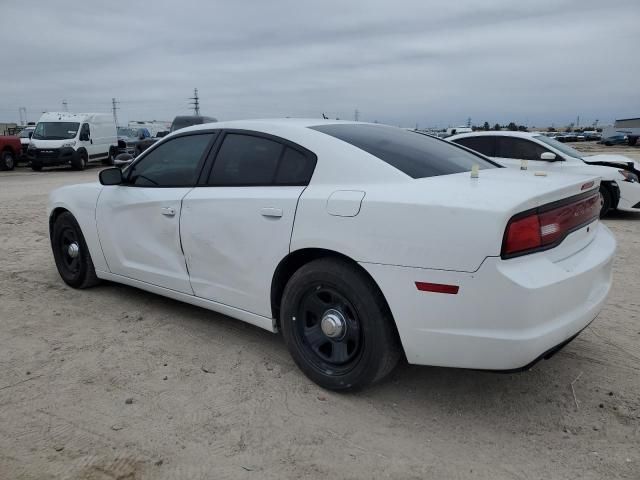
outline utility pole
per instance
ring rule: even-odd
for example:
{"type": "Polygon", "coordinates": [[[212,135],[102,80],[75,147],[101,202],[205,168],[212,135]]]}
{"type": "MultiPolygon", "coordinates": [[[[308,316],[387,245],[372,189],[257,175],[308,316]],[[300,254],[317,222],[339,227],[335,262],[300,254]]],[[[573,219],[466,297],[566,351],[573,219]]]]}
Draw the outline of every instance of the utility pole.
{"type": "Polygon", "coordinates": [[[576,127],[579,127],[580,125],[580,117],[578,114],[576,121],[576,127]]]}
{"type": "Polygon", "coordinates": [[[120,108],[116,105],[120,102],[117,102],[115,97],[113,98],[112,99],[112,110],[113,114],[114,122],[116,125],[116,127],[118,127],[117,110],[120,108]]]}
{"type": "Polygon", "coordinates": [[[26,125],[28,122],[27,116],[27,112],[26,107],[20,107],[19,110],[19,114],[21,125],[26,125]]]}
{"type": "Polygon", "coordinates": [[[356,108],[354,112],[354,119],[356,122],[359,121],[359,115],[360,113],[358,109],[356,108]]]}
{"type": "Polygon", "coordinates": [[[468,117],[467,122],[467,127],[470,128],[471,126],[471,117],[468,117]]]}
{"type": "Polygon", "coordinates": [[[198,93],[198,89],[194,87],[194,96],[189,99],[192,100],[191,105],[193,105],[194,111],[194,115],[199,117],[200,113],[200,109],[198,93]]]}
{"type": "Polygon", "coordinates": [[[68,104],[66,99],[63,99],[62,102],[63,111],[68,112],[68,104]]]}

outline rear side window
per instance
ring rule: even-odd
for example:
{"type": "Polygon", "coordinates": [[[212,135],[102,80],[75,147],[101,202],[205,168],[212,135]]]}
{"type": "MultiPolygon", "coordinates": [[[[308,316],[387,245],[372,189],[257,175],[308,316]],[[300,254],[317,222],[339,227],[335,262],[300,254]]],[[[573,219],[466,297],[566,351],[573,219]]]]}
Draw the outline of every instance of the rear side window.
{"type": "Polygon", "coordinates": [[[378,125],[354,124],[332,124],[316,126],[310,128],[344,141],[371,154],[413,178],[421,178],[465,172],[471,170],[473,165],[477,165],[481,168],[496,168],[495,164],[443,140],[394,127],[378,125]]]}
{"type": "Polygon", "coordinates": [[[129,171],[128,180],[128,185],[147,187],[181,187],[192,186],[196,183],[200,170],[205,152],[214,135],[210,133],[176,137],[160,144],[148,153],[139,161],[133,164],[129,171]]]}
{"type": "Polygon", "coordinates": [[[315,164],[314,160],[300,152],[277,141],[257,136],[233,133],[229,133],[225,137],[216,157],[208,182],[211,186],[255,186],[278,185],[306,185],[311,177],[315,164]]]}
{"type": "Polygon", "coordinates": [[[495,156],[495,137],[491,136],[476,136],[472,137],[467,137],[454,140],[452,141],[487,156],[491,157],[495,156]]]}
{"type": "Polygon", "coordinates": [[[549,150],[527,139],[501,136],[497,137],[496,148],[496,157],[529,160],[540,160],[541,154],[549,150]]]}

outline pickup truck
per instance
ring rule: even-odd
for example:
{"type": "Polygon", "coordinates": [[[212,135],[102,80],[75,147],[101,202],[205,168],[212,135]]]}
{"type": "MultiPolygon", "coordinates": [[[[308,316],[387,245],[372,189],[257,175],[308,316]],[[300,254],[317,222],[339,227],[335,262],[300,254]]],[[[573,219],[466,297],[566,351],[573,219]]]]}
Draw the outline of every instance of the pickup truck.
{"type": "Polygon", "coordinates": [[[0,170],[13,170],[21,153],[21,143],[18,136],[0,136],[0,170]]]}

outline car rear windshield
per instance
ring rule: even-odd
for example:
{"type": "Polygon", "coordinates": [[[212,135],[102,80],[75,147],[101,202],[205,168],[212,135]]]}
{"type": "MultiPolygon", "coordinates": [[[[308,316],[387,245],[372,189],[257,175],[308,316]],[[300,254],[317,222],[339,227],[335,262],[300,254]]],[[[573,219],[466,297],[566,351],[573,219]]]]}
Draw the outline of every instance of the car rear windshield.
{"type": "Polygon", "coordinates": [[[360,124],[331,124],[309,127],[313,129],[339,139],[371,154],[413,178],[421,178],[465,172],[471,170],[473,165],[477,165],[482,169],[498,167],[494,163],[446,141],[399,128],[380,125],[360,124]]]}

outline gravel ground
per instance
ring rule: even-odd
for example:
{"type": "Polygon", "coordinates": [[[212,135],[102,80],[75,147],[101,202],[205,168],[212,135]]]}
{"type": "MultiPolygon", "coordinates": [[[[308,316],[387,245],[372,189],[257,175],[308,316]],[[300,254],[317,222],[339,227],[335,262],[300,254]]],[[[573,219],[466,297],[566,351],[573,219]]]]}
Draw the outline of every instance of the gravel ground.
{"type": "MultiPolygon", "coordinates": [[[[503,374],[401,365],[387,382],[355,395],[326,392],[307,380],[293,364],[280,337],[220,315],[124,286],[108,284],[80,292],[66,287],[56,272],[49,245],[45,208],[48,191],[61,185],[95,180],[98,168],[77,172],[62,169],[37,173],[23,168],[0,174],[0,479],[84,478],[88,479],[237,478],[370,478],[585,479],[640,478],[640,215],[616,213],[604,222],[614,231],[619,243],[613,291],[600,317],[562,352],[525,373],[503,374]]],[[[640,160],[640,149],[579,144],[580,149],[631,154],[640,160]]]]}

